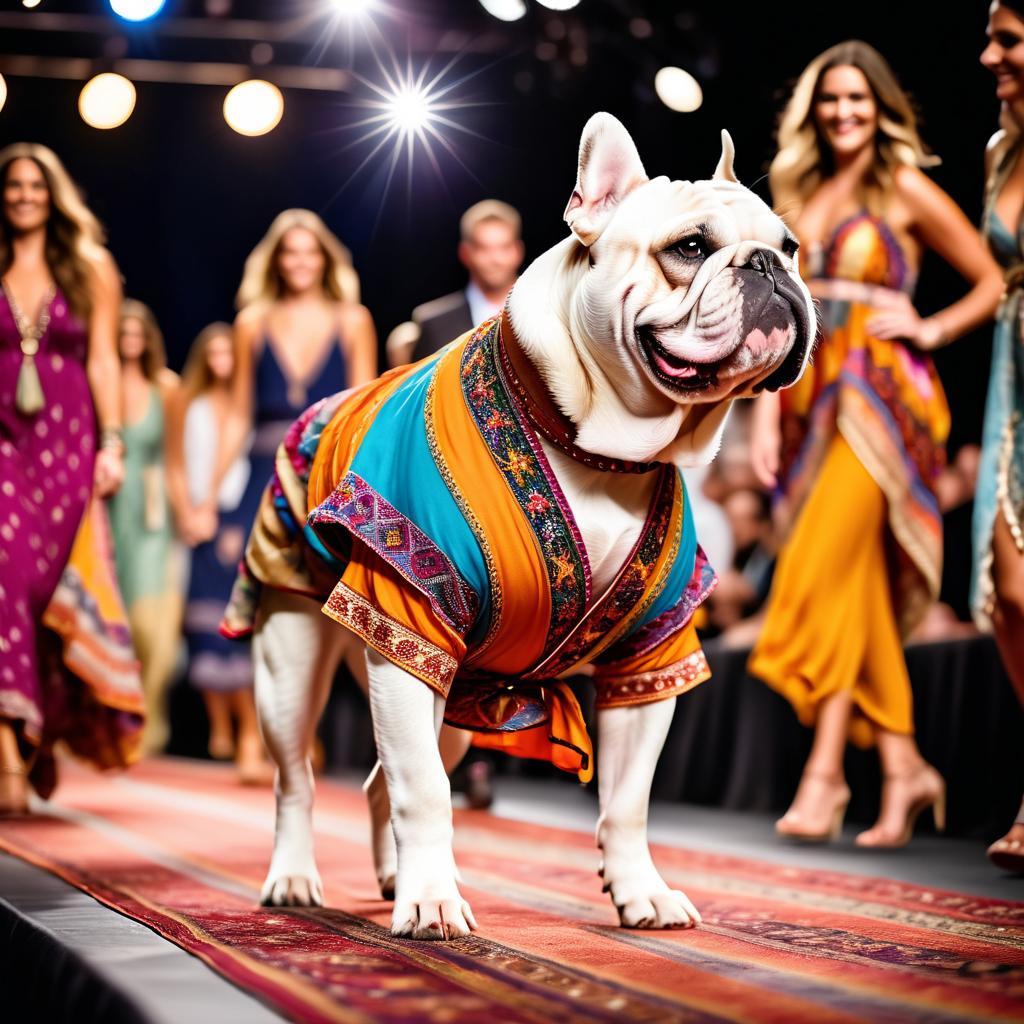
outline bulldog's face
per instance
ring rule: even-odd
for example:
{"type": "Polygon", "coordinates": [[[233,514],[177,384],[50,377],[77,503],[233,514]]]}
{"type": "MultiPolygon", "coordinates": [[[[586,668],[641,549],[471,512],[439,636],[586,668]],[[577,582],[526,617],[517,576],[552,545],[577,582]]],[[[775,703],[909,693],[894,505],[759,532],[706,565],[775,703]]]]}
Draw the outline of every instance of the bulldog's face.
{"type": "Polygon", "coordinates": [[[637,414],[657,414],[667,401],[679,404],[716,402],[789,386],[802,374],[816,330],[812,300],[798,273],[796,239],[765,203],[737,181],[732,171],[732,141],[723,133],[723,157],[712,180],[692,182],[646,177],[631,139],[619,122],[603,113],[590,120],[582,140],[578,181],[566,212],[566,220],[587,251],[588,268],[578,280],[569,306],[573,338],[588,349],[627,406],[637,414]]]}

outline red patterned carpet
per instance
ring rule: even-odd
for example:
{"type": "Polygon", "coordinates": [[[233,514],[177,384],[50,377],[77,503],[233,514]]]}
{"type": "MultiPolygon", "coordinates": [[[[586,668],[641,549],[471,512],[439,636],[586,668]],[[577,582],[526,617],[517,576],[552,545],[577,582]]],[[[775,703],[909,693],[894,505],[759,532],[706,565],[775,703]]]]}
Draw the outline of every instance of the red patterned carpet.
{"type": "Polygon", "coordinates": [[[685,933],[620,930],[596,874],[597,854],[587,836],[468,812],[457,814],[457,850],[466,890],[482,928],[475,937],[450,944],[401,941],[388,935],[389,905],[376,898],[362,796],[356,788],[321,780],[317,808],[318,850],[329,910],[263,910],[254,905],[269,855],[273,818],[271,793],[238,788],[227,770],[199,763],[163,761],[143,765],[123,777],[102,777],[69,767],[51,815],[0,823],[0,848],[53,872],[117,911],[143,922],[292,1020],[322,1022],[558,1022],[609,1021],[938,1022],[1024,1019],[1024,904],[968,896],[875,878],[803,869],[666,847],[655,848],[655,858],[670,884],[685,888],[703,912],[705,926],[685,933]]]}

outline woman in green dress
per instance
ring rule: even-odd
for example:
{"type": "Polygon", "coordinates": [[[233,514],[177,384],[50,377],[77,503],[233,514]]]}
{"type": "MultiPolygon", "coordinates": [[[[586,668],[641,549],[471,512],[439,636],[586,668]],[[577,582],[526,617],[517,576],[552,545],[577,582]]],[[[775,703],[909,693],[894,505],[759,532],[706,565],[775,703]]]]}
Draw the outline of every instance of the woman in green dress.
{"type": "Polygon", "coordinates": [[[110,504],[118,578],[128,615],[134,644],[141,664],[147,711],[146,726],[142,741],[145,754],[159,752],[167,743],[168,727],[165,696],[178,652],[183,601],[180,556],[173,534],[167,494],[165,467],[165,424],[167,407],[177,388],[177,376],[166,367],[162,335],[153,313],[141,302],[126,299],[122,307],[119,338],[122,377],[125,453],[125,483],[110,504]]]}

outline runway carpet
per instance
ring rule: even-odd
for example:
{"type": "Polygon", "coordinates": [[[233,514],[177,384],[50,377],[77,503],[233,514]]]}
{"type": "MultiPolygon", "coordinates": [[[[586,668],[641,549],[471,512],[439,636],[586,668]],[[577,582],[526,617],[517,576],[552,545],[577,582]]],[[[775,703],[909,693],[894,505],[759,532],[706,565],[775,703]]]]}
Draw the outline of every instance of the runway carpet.
{"type": "Polygon", "coordinates": [[[659,847],[654,857],[670,883],[685,889],[704,913],[704,927],[684,933],[621,930],[595,873],[598,857],[588,836],[467,812],[457,814],[457,856],[481,932],[452,944],[399,941],[388,934],[389,905],[377,898],[365,836],[369,825],[359,789],[321,780],[317,808],[318,852],[330,910],[260,910],[255,901],[268,860],[273,821],[271,793],[238,788],[229,772],[208,764],[168,760],[141,765],[127,775],[109,778],[70,768],[49,814],[0,823],[0,848],[57,874],[119,912],[141,921],[293,1020],[322,1022],[574,1022],[609,1021],[934,1022],[1024,1018],[1024,904],[973,897],[875,878],[773,865],[763,861],[659,847]]]}

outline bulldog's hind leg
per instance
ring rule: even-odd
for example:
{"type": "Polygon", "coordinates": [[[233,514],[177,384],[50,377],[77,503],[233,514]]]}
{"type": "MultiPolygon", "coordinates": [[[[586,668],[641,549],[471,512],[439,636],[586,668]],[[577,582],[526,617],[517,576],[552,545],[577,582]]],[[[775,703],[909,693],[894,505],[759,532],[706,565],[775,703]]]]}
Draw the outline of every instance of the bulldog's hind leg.
{"type": "Polygon", "coordinates": [[[392,826],[397,847],[397,871],[391,933],[421,939],[449,939],[468,934],[476,926],[469,906],[459,892],[452,845],[453,835],[450,786],[438,745],[445,700],[428,686],[368,648],[369,691],[377,748],[390,797],[392,826]]]}
{"type": "Polygon", "coordinates": [[[672,719],[675,697],[647,704],[604,709],[598,712],[600,817],[597,828],[597,843],[603,854],[601,872],[605,891],[609,892],[624,927],[667,928],[690,927],[700,922],[700,915],[685,893],[669,888],[653,865],[647,841],[648,802],[654,771],[672,719]]]}
{"type": "Polygon", "coordinates": [[[276,810],[275,839],[270,868],[260,896],[264,905],[310,906],[323,904],[322,884],[315,864],[312,819],[314,781],[309,752],[313,734],[327,698],[333,677],[346,643],[356,642],[352,635],[322,614],[316,602],[304,597],[266,589],[262,596],[253,643],[256,702],[261,734],[277,770],[275,782],[276,810]]]}

